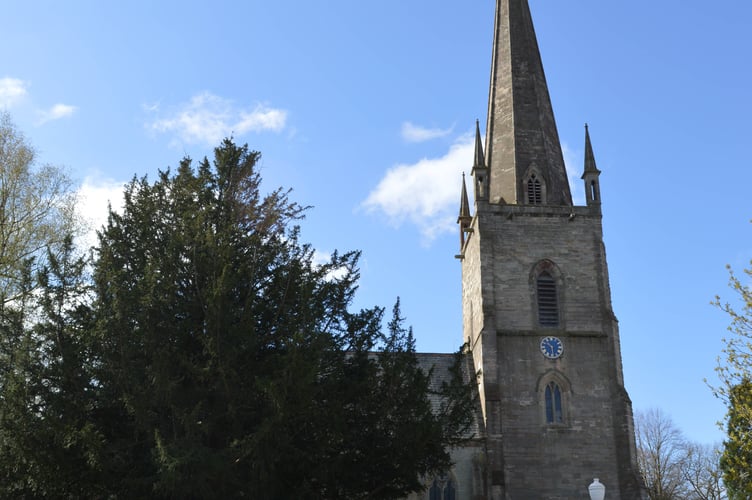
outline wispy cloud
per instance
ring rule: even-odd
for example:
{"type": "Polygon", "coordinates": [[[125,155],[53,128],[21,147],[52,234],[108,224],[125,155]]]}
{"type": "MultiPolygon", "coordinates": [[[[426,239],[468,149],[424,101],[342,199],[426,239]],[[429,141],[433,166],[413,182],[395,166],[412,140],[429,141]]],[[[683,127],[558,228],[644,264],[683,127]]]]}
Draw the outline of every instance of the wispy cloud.
{"type": "Polygon", "coordinates": [[[410,122],[404,122],[402,125],[402,139],[408,142],[423,142],[439,138],[445,137],[452,133],[453,127],[447,129],[431,128],[427,128],[416,125],[410,122]]]}
{"type": "Polygon", "coordinates": [[[474,140],[470,134],[457,139],[444,156],[438,158],[424,159],[412,164],[401,164],[389,169],[383,178],[361,205],[367,212],[385,215],[391,224],[398,227],[407,221],[417,227],[427,243],[444,233],[456,230],[456,219],[459,205],[461,173],[472,165],[474,140]]]}
{"type": "Polygon", "coordinates": [[[38,112],[39,118],[36,125],[41,125],[48,122],[71,116],[79,109],[75,106],[58,103],[47,110],[42,110],[38,112]]]}
{"type": "MultiPolygon", "coordinates": [[[[181,105],[165,116],[159,117],[148,124],[148,128],[157,132],[174,134],[177,139],[182,142],[215,145],[225,137],[232,135],[241,135],[251,132],[261,132],[265,131],[280,132],[285,126],[287,118],[287,111],[260,104],[251,109],[238,108],[234,102],[208,92],[204,92],[191,98],[188,102],[181,105]]],[[[149,108],[155,112],[159,112],[159,106],[149,108]]]]}
{"type": "Polygon", "coordinates": [[[16,78],[6,77],[0,79],[0,108],[6,108],[10,107],[18,102],[28,94],[28,82],[16,78]]]}

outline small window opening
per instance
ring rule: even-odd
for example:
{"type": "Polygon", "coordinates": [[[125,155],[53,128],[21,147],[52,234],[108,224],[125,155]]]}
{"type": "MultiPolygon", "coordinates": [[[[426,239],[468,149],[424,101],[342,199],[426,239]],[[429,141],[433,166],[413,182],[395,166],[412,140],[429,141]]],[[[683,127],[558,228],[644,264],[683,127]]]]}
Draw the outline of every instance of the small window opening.
{"type": "Polygon", "coordinates": [[[545,389],[546,422],[550,424],[563,423],[562,401],[561,388],[554,382],[550,382],[545,389]]]}
{"type": "Polygon", "coordinates": [[[590,186],[591,195],[591,199],[594,201],[598,201],[596,186],[596,185],[595,181],[591,181],[590,186]]]}
{"type": "Polygon", "coordinates": [[[555,279],[547,272],[542,272],[537,279],[538,318],[540,326],[555,327],[559,326],[559,321],[558,300],[555,279]]]}
{"type": "Polygon", "coordinates": [[[528,200],[529,204],[542,204],[542,186],[541,181],[537,178],[536,174],[531,174],[531,175],[527,182],[528,200]]]}

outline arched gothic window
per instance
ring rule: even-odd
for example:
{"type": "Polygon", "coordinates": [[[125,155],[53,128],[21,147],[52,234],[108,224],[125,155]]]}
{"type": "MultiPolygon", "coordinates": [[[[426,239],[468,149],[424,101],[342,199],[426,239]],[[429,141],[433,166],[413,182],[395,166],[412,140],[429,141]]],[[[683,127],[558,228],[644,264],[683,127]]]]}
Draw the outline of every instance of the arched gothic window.
{"type": "Polygon", "coordinates": [[[430,488],[428,496],[429,500],[456,500],[456,487],[454,482],[451,477],[443,476],[434,479],[430,488]]]}
{"type": "Polygon", "coordinates": [[[558,424],[563,423],[564,420],[562,406],[562,391],[559,385],[554,381],[552,381],[546,385],[544,394],[546,417],[546,423],[551,424],[558,424]]]}
{"type": "Polygon", "coordinates": [[[543,271],[536,277],[536,287],[539,325],[546,327],[559,327],[559,312],[558,297],[556,281],[552,275],[547,271],[543,271]]]}
{"type": "Polygon", "coordinates": [[[429,500],[442,500],[441,497],[442,489],[438,480],[439,479],[435,479],[432,484],[429,490],[429,500]]]}
{"type": "Polygon", "coordinates": [[[528,204],[539,204],[543,203],[543,193],[542,184],[540,180],[534,172],[529,177],[527,181],[527,188],[528,204]]]}

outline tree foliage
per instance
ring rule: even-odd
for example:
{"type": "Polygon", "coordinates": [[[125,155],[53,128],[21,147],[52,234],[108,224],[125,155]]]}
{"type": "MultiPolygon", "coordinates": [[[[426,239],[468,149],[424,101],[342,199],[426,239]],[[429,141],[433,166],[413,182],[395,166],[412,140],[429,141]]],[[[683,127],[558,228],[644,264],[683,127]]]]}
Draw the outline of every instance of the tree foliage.
{"type": "Polygon", "coordinates": [[[752,406],[752,381],[744,380],[729,390],[729,409],[727,419],[727,437],[724,443],[724,450],[721,459],[721,466],[723,470],[723,478],[732,499],[745,499],[752,498],[752,420],[748,411],[752,406]]]}
{"type": "Polygon", "coordinates": [[[19,298],[28,282],[24,284],[24,274],[27,267],[31,267],[31,279],[45,265],[48,250],[54,254],[61,251],[65,237],[79,230],[74,212],[75,198],[69,178],[61,168],[50,165],[36,166],[36,153],[24,136],[14,125],[8,113],[0,111],[0,306],[19,298]]]}
{"type": "Polygon", "coordinates": [[[85,264],[76,254],[71,235],[79,229],[74,214],[74,198],[68,177],[59,167],[36,165],[34,150],[14,125],[7,113],[0,112],[0,498],[67,497],[90,496],[79,487],[91,479],[90,472],[98,437],[86,414],[92,409],[91,379],[83,333],[89,330],[89,317],[83,271],[85,264]]]}
{"type": "Polygon", "coordinates": [[[46,265],[38,272],[39,290],[36,294],[24,293],[14,307],[6,306],[2,320],[3,340],[10,340],[2,365],[2,391],[0,398],[0,495],[4,498],[74,498],[89,497],[98,493],[98,454],[102,446],[101,437],[92,419],[92,413],[97,403],[90,354],[87,343],[92,321],[88,295],[89,287],[84,279],[85,259],[74,255],[73,240],[66,238],[59,256],[49,252],[46,265]]]}
{"type": "MultiPolygon", "coordinates": [[[[723,478],[728,488],[731,498],[750,498],[752,493],[752,427],[752,289],[729,269],[730,277],[729,286],[736,295],[738,308],[727,302],[721,302],[720,297],[716,296],[715,305],[730,316],[731,322],[728,328],[729,334],[724,340],[723,357],[719,358],[716,370],[720,383],[714,390],[715,394],[725,402],[728,409],[726,419],[727,432],[722,460],[723,478]]],[[[752,276],[752,267],[744,270],[747,280],[752,276]]]]}
{"type": "MultiPolygon", "coordinates": [[[[384,330],[381,307],[350,311],[358,279],[358,252],[336,253],[325,263],[315,262],[313,248],[300,242],[298,223],[307,209],[289,200],[289,192],[278,189],[262,197],[256,164],[260,154],[227,140],[215,150],[214,162],[183,160],[175,173],[161,171],[154,182],[135,178],[126,188],[124,209],[110,214],[90,263],[75,248],[70,237],[33,238],[20,229],[19,236],[37,242],[11,259],[0,258],[0,280],[8,293],[0,303],[0,498],[277,498],[382,499],[403,497],[422,488],[422,479],[444,471],[451,465],[447,448],[468,438],[473,414],[476,380],[459,351],[450,370],[438,373],[420,364],[411,329],[405,327],[398,300],[384,330]]],[[[60,232],[69,227],[61,218],[57,227],[60,232]]]]}
{"type": "Polygon", "coordinates": [[[135,178],[126,189],[122,214],[112,213],[100,236],[94,279],[98,370],[94,376],[102,384],[103,399],[110,403],[99,416],[107,443],[112,444],[104,466],[115,491],[124,497],[377,498],[395,498],[422,488],[420,478],[448,468],[447,446],[464,439],[472,409],[471,386],[459,373],[439,389],[432,388],[430,375],[418,365],[411,332],[403,328],[398,305],[386,333],[381,333],[382,308],[348,311],[356,288],[358,252],[333,255],[328,263],[314,263],[312,247],[300,243],[296,224],[306,209],[289,200],[287,191],[279,190],[260,196],[260,177],[255,167],[260,154],[227,140],[215,150],[214,162],[183,160],[175,173],[161,172],[155,183],[135,178]],[[449,399],[442,411],[431,411],[432,390],[449,399]]]}

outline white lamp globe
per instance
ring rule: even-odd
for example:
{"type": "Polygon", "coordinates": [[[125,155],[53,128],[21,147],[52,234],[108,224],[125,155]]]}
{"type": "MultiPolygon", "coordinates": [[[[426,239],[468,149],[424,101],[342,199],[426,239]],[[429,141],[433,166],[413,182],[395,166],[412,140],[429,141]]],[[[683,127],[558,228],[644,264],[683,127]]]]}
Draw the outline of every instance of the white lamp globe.
{"type": "Polygon", "coordinates": [[[594,478],[593,483],[592,482],[588,488],[591,500],[604,500],[605,494],[605,486],[601,483],[600,483],[598,478],[594,478]]]}

